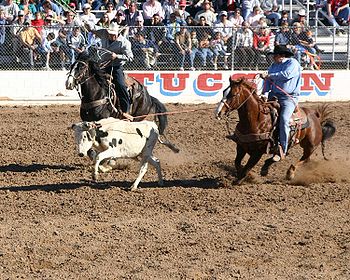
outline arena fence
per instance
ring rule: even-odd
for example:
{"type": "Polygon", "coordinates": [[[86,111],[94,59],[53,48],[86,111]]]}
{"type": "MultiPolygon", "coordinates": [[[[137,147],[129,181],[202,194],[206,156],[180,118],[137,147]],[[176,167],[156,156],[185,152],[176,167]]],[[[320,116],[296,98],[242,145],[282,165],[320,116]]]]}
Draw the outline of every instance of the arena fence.
{"type": "MultiPolygon", "coordinates": [[[[270,29],[270,42],[268,48],[264,51],[257,50],[253,47],[241,47],[236,39],[242,29],[231,28],[232,30],[208,27],[191,26],[172,28],[164,26],[160,27],[129,27],[123,31],[124,36],[128,37],[131,42],[135,60],[124,65],[126,70],[224,70],[266,70],[271,61],[267,53],[273,49],[276,35],[279,29],[270,29]],[[184,60],[182,54],[175,44],[174,34],[182,28],[189,32],[193,42],[191,53],[186,54],[184,60]],[[222,48],[215,39],[218,33],[232,32],[232,36],[222,48]],[[151,41],[147,47],[142,47],[138,42],[141,36],[135,36],[138,32],[147,39],[151,41]]],[[[77,41],[71,37],[73,27],[51,26],[44,26],[40,28],[45,40],[35,40],[31,47],[24,45],[19,37],[22,31],[29,27],[18,25],[0,26],[0,70],[67,70],[78,54],[73,48],[77,41]]],[[[331,27],[310,28],[311,35],[320,50],[314,54],[310,51],[304,50],[299,52],[299,58],[304,69],[318,70],[323,69],[349,69],[349,59],[350,55],[349,46],[349,27],[339,30],[331,27]]],[[[87,32],[84,28],[80,28],[80,32],[83,39],[78,48],[85,49],[91,46],[99,46],[99,40],[87,32]]],[[[253,32],[259,32],[259,29],[252,29],[253,32]]]]}

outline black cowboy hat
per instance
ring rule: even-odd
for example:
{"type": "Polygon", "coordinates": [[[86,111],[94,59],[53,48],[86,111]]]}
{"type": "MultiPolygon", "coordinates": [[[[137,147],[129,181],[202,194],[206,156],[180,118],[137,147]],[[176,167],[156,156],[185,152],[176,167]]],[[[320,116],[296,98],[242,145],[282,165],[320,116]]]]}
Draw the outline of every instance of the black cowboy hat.
{"type": "Polygon", "coordinates": [[[275,47],[273,52],[269,52],[268,55],[285,55],[286,57],[290,57],[294,56],[294,53],[288,48],[284,45],[279,45],[275,46],[275,47]]]}

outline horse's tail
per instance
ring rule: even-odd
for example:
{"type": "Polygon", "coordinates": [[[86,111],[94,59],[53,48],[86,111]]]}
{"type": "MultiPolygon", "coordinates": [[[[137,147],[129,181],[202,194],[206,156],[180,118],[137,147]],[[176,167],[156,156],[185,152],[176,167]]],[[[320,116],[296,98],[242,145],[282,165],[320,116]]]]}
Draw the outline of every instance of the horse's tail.
{"type": "Polygon", "coordinates": [[[160,135],[164,135],[164,132],[168,124],[167,114],[166,116],[166,114],[167,110],[164,104],[162,103],[156,98],[152,96],[150,96],[151,100],[155,107],[155,114],[157,114],[159,130],[160,135]]]}
{"type": "Polygon", "coordinates": [[[327,160],[326,156],[325,155],[325,141],[333,137],[336,131],[336,126],[334,120],[333,120],[328,116],[333,112],[329,109],[329,105],[327,104],[318,108],[317,112],[321,124],[322,130],[322,138],[321,145],[323,158],[327,160]]]}

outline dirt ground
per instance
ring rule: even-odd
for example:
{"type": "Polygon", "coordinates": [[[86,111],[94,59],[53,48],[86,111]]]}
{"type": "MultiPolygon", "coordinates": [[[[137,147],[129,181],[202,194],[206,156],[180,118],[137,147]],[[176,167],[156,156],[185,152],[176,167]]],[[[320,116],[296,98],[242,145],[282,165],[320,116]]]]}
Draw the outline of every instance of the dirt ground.
{"type": "MultiPolygon", "coordinates": [[[[122,169],[101,175],[97,183],[91,179],[90,159],[77,157],[72,130],[67,128],[79,120],[79,106],[71,105],[33,107],[0,107],[0,155],[0,279],[251,279],[350,279],[350,163],[349,159],[350,103],[332,103],[337,129],[336,135],[327,145],[328,162],[323,160],[320,147],[316,152],[311,163],[301,169],[293,183],[284,179],[288,166],[302,154],[300,148],[294,148],[286,160],[274,166],[267,177],[260,178],[258,165],[252,179],[239,186],[233,185],[234,171],[235,143],[224,138],[228,133],[225,121],[219,121],[213,118],[213,104],[190,105],[168,104],[168,110],[177,113],[169,116],[168,137],[182,150],[178,155],[159,145],[154,152],[161,160],[165,183],[165,187],[158,188],[156,172],[151,167],[135,193],[126,190],[137,176],[138,162],[128,160],[122,169]]],[[[230,126],[233,130],[237,116],[233,113],[230,126]]],[[[318,104],[303,104],[312,108],[318,104]]]]}

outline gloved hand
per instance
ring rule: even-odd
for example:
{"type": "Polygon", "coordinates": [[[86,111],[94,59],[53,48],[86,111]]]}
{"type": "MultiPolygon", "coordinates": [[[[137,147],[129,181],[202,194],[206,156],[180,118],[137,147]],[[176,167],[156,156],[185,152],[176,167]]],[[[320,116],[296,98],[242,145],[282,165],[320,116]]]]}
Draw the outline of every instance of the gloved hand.
{"type": "Polygon", "coordinates": [[[268,78],[269,76],[267,72],[263,72],[265,73],[260,73],[260,78],[264,79],[264,80],[268,78]]]}

